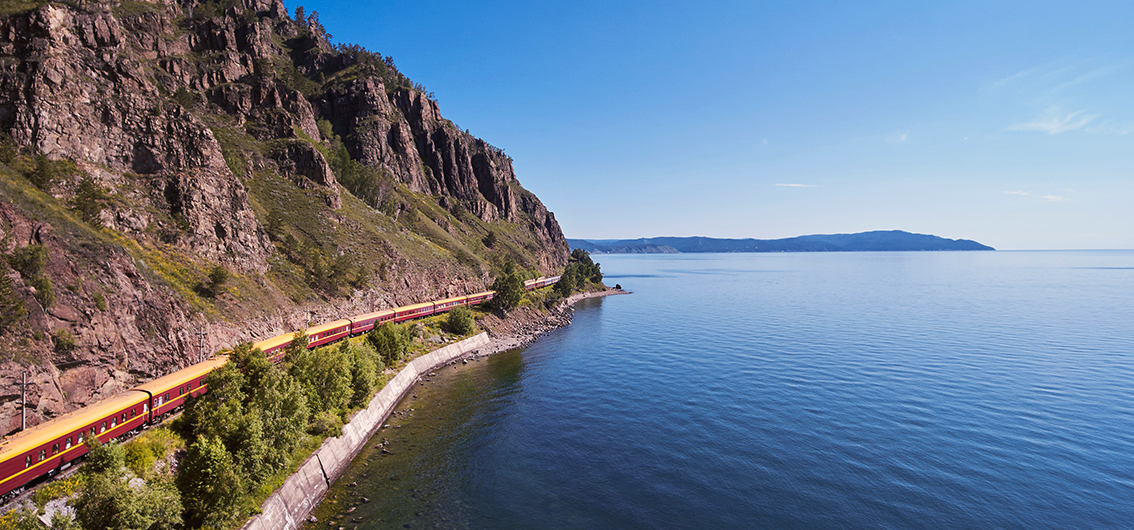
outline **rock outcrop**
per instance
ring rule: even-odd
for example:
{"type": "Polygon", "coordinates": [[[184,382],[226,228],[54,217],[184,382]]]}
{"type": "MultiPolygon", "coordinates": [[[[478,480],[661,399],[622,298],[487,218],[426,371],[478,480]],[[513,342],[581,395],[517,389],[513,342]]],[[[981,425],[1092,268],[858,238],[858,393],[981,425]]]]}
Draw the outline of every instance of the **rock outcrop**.
{"type": "Polygon", "coordinates": [[[18,400],[22,372],[30,372],[32,423],[181,367],[218,348],[304,326],[305,322],[442,295],[455,295],[487,287],[491,267],[510,258],[549,274],[566,264],[567,245],[553,214],[517,181],[510,157],[443,118],[436,100],[396,70],[391,59],[354,47],[331,47],[316,19],[292,21],[281,0],[106,2],[45,4],[0,18],[0,129],[23,159],[73,160],[78,169],[16,199],[19,168],[10,163],[7,200],[0,204],[0,251],[8,253],[30,244],[43,244],[50,255],[44,273],[55,286],[56,301],[43,308],[30,282],[4,267],[27,311],[27,323],[0,334],[0,433],[11,431],[19,423],[18,400]],[[106,192],[95,220],[61,213],[74,208],[84,181],[106,192]],[[205,271],[217,265],[234,272],[241,284],[213,300],[204,293],[205,271]],[[358,272],[345,293],[327,282],[342,265],[358,272]],[[490,248],[480,241],[495,226],[511,239],[490,248]],[[61,331],[69,334],[74,344],[54,339],[61,331]],[[325,232],[365,234],[354,239],[325,232]]]}

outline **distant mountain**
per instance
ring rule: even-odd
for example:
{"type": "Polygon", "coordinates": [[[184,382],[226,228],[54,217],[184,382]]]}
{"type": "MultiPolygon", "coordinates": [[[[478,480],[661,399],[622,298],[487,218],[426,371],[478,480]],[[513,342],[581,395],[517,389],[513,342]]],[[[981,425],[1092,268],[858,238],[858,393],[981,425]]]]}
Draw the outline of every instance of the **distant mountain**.
{"type": "Polygon", "coordinates": [[[823,252],[846,251],[967,251],[996,249],[971,240],[942,238],[934,235],[916,234],[898,230],[886,231],[875,231],[851,234],[810,235],[774,240],[744,239],[723,239],[703,237],[662,237],[625,240],[593,240],[567,239],[570,248],[580,248],[594,254],[611,253],[686,253],[709,252],[823,252]]]}

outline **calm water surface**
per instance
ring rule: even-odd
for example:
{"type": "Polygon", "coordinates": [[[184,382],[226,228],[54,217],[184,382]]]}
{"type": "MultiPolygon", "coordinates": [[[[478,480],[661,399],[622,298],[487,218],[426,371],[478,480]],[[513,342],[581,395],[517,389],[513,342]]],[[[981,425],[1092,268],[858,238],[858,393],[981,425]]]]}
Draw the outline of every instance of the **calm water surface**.
{"type": "Polygon", "coordinates": [[[320,522],[307,528],[681,528],[1128,528],[1134,526],[1134,251],[1092,252],[850,253],[599,256],[609,284],[619,283],[635,293],[580,304],[572,325],[548,335],[529,348],[438,372],[397,407],[401,414],[379,433],[315,513],[320,522]],[[385,437],[390,455],[373,448],[385,437]]]}

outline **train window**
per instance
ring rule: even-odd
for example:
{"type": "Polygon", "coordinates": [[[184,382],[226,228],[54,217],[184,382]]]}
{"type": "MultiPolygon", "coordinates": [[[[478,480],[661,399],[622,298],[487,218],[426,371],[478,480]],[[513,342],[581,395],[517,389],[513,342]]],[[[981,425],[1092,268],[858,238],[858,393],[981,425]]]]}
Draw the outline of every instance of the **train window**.
{"type": "Polygon", "coordinates": [[[144,403],[143,406],[143,414],[147,413],[148,411],[148,403],[144,403]]]}
{"type": "Polygon", "coordinates": [[[129,415],[131,419],[135,417],[136,415],[136,409],[131,408],[129,412],[129,415]]]}
{"type": "Polygon", "coordinates": [[[77,443],[81,445],[84,441],[85,432],[79,432],[77,436],[77,443]]]}
{"type": "Polygon", "coordinates": [[[121,421],[122,423],[126,423],[128,419],[127,417],[127,413],[125,412],[124,411],[121,415],[121,421]]]}
{"type": "Polygon", "coordinates": [[[52,447],[51,454],[53,455],[58,453],[60,447],[59,443],[54,443],[52,447]]]}
{"type": "Polygon", "coordinates": [[[25,462],[25,466],[26,468],[31,466],[32,461],[32,457],[30,454],[26,457],[25,462]]]}
{"type": "Polygon", "coordinates": [[[42,462],[42,461],[46,459],[46,450],[40,450],[38,456],[38,461],[42,462]]]}
{"type": "Polygon", "coordinates": [[[182,395],[184,395],[185,391],[184,387],[179,387],[179,396],[182,395]]]}
{"type": "Polygon", "coordinates": [[[71,437],[67,437],[65,443],[65,449],[69,449],[71,448],[73,444],[72,442],[73,438],[71,437]]]}
{"type": "Polygon", "coordinates": [[[206,379],[204,378],[203,377],[200,381],[199,386],[204,386],[206,383],[206,379]]]}
{"type": "Polygon", "coordinates": [[[112,429],[116,427],[117,423],[117,418],[114,418],[112,417],[110,426],[112,429]]]}
{"type": "Polygon", "coordinates": [[[170,393],[166,393],[164,397],[165,397],[165,401],[168,402],[170,398],[170,393]]]}
{"type": "Polygon", "coordinates": [[[104,421],[100,423],[99,433],[100,434],[106,431],[107,426],[107,422],[104,421]]]}
{"type": "Polygon", "coordinates": [[[96,431],[95,427],[92,426],[89,431],[90,438],[91,437],[95,437],[96,433],[96,431]]]}

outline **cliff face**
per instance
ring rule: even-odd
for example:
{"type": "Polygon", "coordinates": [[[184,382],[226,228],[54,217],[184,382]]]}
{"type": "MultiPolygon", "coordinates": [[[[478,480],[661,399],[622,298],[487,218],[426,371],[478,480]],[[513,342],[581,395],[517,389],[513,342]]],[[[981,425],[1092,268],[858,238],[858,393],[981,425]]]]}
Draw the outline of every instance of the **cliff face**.
{"type": "Polygon", "coordinates": [[[44,306],[30,280],[3,266],[27,312],[26,322],[2,331],[0,350],[0,434],[18,424],[19,373],[32,372],[33,422],[111,393],[138,380],[160,375],[218,348],[302,326],[304,320],[485,288],[494,267],[509,259],[548,274],[566,263],[567,245],[552,213],[517,181],[509,156],[442,118],[437,103],[398,72],[389,59],[360,49],[330,46],[316,20],[291,20],[280,0],[228,0],[213,2],[166,0],[161,3],[126,1],[44,5],[0,18],[0,128],[17,152],[2,169],[5,203],[0,204],[0,251],[9,253],[31,244],[43,244],[49,253],[44,273],[56,287],[56,301],[44,306]],[[78,169],[33,188],[22,178],[37,155],[74,162],[78,169]],[[219,265],[235,274],[233,288],[209,290],[206,271],[219,265]],[[92,219],[76,215],[92,186],[103,192],[92,219]],[[74,345],[56,338],[62,330],[74,338],[74,345]]]}

